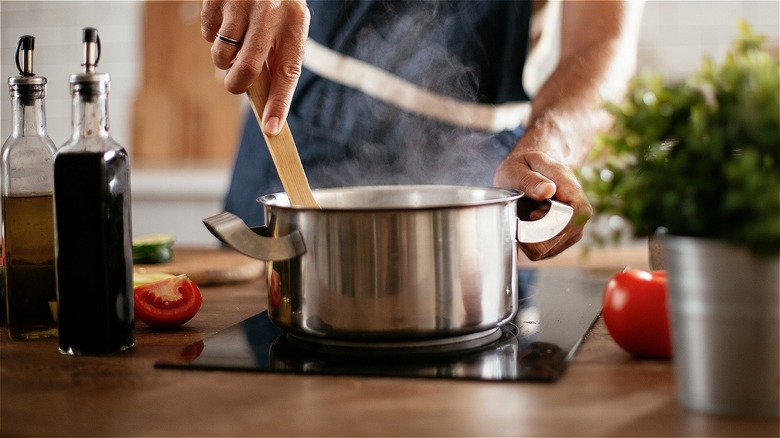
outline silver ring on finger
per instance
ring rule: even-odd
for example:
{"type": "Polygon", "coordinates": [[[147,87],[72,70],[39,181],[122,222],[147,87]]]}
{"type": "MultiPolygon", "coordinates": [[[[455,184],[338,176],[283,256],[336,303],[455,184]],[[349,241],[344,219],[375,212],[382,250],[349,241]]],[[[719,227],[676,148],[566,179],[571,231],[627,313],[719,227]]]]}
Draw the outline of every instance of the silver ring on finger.
{"type": "Polygon", "coordinates": [[[216,38],[217,40],[229,45],[235,46],[239,46],[243,44],[243,40],[237,40],[226,37],[218,33],[216,33],[216,38]]]}

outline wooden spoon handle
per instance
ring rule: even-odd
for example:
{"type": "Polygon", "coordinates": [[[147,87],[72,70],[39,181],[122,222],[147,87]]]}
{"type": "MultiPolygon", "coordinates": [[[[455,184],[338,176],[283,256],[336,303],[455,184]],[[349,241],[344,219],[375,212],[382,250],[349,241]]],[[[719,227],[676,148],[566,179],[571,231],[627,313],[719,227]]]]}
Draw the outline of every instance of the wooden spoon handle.
{"type": "MultiPolygon", "coordinates": [[[[313,195],[302,165],[295,143],[288,125],[285,119],[281,132],[277,136],[269,137],[263,131],[263,136],[268,147],[285,191],[293,207],[320,208],[313,195]]],[[[262,131],[262,114],[268,98],[270,83],[270,73],[266,64],[257,82],[248,88],[246,93],[249,98],[251,106],[262,131]]]]}

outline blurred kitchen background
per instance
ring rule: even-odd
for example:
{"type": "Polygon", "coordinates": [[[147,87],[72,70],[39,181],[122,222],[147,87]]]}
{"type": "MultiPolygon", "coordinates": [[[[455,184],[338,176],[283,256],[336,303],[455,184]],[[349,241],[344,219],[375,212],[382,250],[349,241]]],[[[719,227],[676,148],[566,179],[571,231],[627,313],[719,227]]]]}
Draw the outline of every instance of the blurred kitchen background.
{"type": "MultiPolygon", "coordinates": [[[[113,137],[127,148],[132,158],[133,234],[165,232],[175,234],[179,246],[214,246],[219,243],[203,227],[201,219],[222,210],[222,199],[228,187],[230,170],[244,115],[248,108],[245,97],[231,95],[222,88],[222,74],[214,69],[210,57],[210,45],[200,36],[200,1],[13,1],[1,0],[0,5],[0,52],[3,81],[16,74],[14,54],[19,37],[27,33],[36,37],[34,57],[36,74],[49,78],[46,106],[48,131],[55,144],[60,145],[70,136],[70,100],[68,76],[81,70],[81,28],[97,27],[102,43],[102,55],[98,71],[110,73],[112,82],[109,100],[110,128],[113,137]]],[[[670,80],[679,80],[697,68],[703,55],[719,59],[737,33],[737,21],[742,18],[752,25],[754,32],[767,35],[770,49],[777,52],[780,6],[778,1],[651,1],[645,3],[639,46],[639,72],[658,71],[670,80]]],[[[0,106],[2,141],[10,134],[10,101],[5,90],[0,106]]]]}

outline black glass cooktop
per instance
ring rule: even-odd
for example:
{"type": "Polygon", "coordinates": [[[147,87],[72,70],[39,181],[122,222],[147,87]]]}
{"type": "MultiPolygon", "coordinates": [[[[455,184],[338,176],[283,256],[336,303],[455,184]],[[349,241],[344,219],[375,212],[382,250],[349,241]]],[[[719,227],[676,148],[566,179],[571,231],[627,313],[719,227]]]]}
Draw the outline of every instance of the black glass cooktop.
{"type": "Polygon", "coordinates": [[[515,319],[494,331],[476,335],[452,346],[405,350],[399,349],[371,349],[367,351],[348,347],[313,344],[289,335],[272,323],[265,311],[183,349],[176,356],[158,361],[155,367],[194,369],[306,374],[458,379],[504,381],[554,381],[561,376],[580,343],[600,313],[602,291],[609,277],[620,269],[598,270],[582,268],[547,268],[534,270],[520,269],[519,274],[521,295],[520,308],[515,319]]]}

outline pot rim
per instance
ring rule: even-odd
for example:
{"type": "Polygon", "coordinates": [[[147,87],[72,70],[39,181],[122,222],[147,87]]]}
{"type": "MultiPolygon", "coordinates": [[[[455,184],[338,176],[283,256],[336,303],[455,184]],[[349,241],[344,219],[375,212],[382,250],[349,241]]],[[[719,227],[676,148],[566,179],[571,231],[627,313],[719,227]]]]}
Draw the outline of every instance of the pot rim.
{"type": "Polygon", "coordinates": [[[259,203],[275,209],[295,211],[351,212],[373,212],[405,210],[410,211],[426,211],[459,208],[467,208],[509,203],[515,201],[524,196],[523,192],[513,189],[495,187],[448,185],[379,185],[351,186],[316,189],[312,190],[316,198],[318,194],[327,194],[351,191],[372,192],[400,192],[416,190],[421,191],[448,191],[461,190],[477,192],[482,191],[486,193],[485,199],[469,201],[430,203],[402,205],[382,205],[358,207],[352,206],[332,206],[322,205],[318,207],[290,206],[288,195],[284,192],[273,193],[260,196],[255,200],[259,203]]]}

